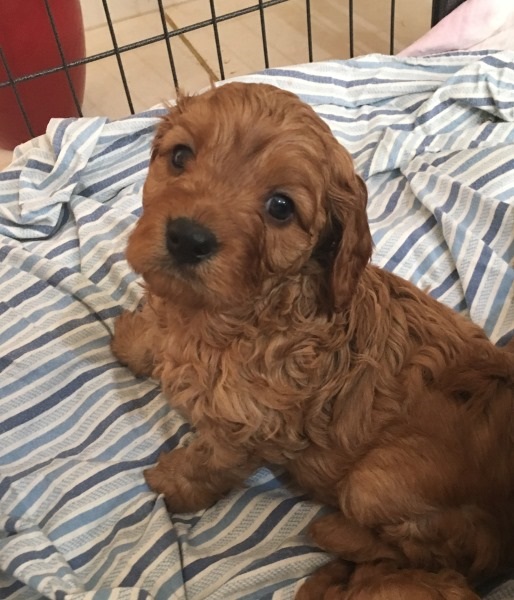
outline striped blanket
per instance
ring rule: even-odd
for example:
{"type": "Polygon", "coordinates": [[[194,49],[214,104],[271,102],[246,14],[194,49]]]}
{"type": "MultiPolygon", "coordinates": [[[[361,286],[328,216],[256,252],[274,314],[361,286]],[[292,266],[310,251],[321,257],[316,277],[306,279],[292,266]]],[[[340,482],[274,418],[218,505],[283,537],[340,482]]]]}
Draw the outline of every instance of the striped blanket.
{"type": "MultiPolygon", "coordinates": [[[[108,348],[114,320],[122,308],[135,309],[141,290],[123,257],[127,236],[141,211],[141,194],[154,127],[163,110],[159,108],[118,121],[96,118],[51,121],[47,134],[17,148],[12,166],[0,175],[0,595],[3,599],[143,600],[195,600],[292,599],[301,579],[330,558],[309,545],[304,529],[323,508],[283,487],[281,476],[262,468],[251,477],[245,490],[235,491],[211,509],[198,514],[168,515],[163,500],[147,489],[141,472],[164,450],[169,450],[190,434],[187,424],[169,409],[154,380],[139,380],[115,361],[108,348]]],[[[294,91],[314,107],[352,154],[370,189],[369,217],[376,246],[374,262],[405,277],[483,326],[493,341],[503,345],[514,333],[514,53],[478,53],[411,59],[373,55],[345,62],[334,61],[273,70],[239,79],[268,82],[294,91]]],[[[483,591],[490,600],[514,599],[514,581],[483,591]]]]}

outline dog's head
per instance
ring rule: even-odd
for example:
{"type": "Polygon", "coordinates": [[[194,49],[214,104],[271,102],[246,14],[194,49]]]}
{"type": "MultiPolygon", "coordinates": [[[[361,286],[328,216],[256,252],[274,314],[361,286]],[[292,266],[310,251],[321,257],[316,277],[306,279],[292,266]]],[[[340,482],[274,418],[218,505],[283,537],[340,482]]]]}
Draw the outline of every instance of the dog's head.
{"type": "Polygon", "coordinates": [[[129,241],[127,256],[132,267],[142,275],[152,293],[194,306],[204,305],[229,307],[256,297],[266,281],[298,273],[312,260],[324,265],[333,309],[340,310],[348,303],[360,275],[370,258],[372,245],[365,211],[367,196],[365,186],[354,170],[351,158],[333,136],[329,128],[311,109],[294,95],[269,85],[231,83],[197,96],[182,97],[160,124],[154,143],[150,168],[143,195],[143,213],[129,241]]]}

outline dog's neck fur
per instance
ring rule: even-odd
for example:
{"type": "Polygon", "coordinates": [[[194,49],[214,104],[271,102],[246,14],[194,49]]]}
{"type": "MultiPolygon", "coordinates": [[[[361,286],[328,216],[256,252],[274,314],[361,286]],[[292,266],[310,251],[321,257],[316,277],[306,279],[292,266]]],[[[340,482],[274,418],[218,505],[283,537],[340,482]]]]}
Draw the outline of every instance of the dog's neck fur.
{"type": "Polygon", "coordinates": [[[377,433],[373,428],[379,423],[381,427],[406,409],[399,400],[410,395],[401,389],[408,383],[400,374],[409,372],[409,385],[420,385],[427,372],[435,382],[462,348],[462,332],[470,328],[469,337],[479,335],[477,328],[463,321],[456,327],[455,320],[460,318],[422,292],[391,274],[369,265],[362,274],[349,306],[342,312],[314,312],[324,272],[314,265],[316,276],[301,272],[274,282],[270,279],[259,297],[240,306],[225,310],[193,309],[162,298],[156,299],[157,329],[155,339],[164,344],[156,359],[154,376],[162,380],[171,404],[185,415],[196,428],[231,430],[234,443],[257,444],[266,460],[277,463],[299,451],[308,443],[323,447],[332,435],[338,438],[338,443],[352,460],[377,433]],[[449,333],[441,347],[437,363],[421,350],[429,339],[437,339],[437,332],[446,320],[449,333]],[[332,426],[326,409],[336,402],[337,416],[332,426]],[[422,309],[431,317],[421,325],[416,316],[422,309]],[[268,454],[268,440],[272,440],[273,455],[268,454]],[[383,415],[378,420],[371,415],[383,415]]]}
{"type": "Polygon", "coordinates": [[[254,336],[258,330],[261,335],[267,331],[272,335],[278,331],[287,331],[298,320],[304,322],[314,319],[331,320],[332,316],[329,304],[329,295],[326,269],[316,261],[310,261],[297,273],[269,277],[260,288],[260,295],[248,297],[244,302],[238,302],[228,306],[220,306],[214,303],[194,306],[191,302],[177,302],[176,298],[160,298],[160,306],[166,306],[167,318],[187,329],[190,333],[196,330],[204,342],[209,340],[209,332],[215,333],[216,343],[212,344],[220,349],[220,342],[229,345],[234,338],[240,336],[254,336]]]}

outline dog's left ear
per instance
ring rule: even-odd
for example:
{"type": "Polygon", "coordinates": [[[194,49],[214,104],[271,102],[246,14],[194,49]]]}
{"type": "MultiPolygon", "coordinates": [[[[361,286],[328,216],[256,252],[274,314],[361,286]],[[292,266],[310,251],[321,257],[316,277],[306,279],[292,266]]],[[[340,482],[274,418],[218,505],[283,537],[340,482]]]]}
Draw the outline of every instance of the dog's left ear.
{"type": "Polygon", "coordinates": [[[335,153],[335,160],[332,166],[327,193],[327,206],[330,231],[333,242],[333,246],[329,278],[329,285],[332,297],[333,310],[340,312],[348,306],[355,290],[360,276],[371,258],[373,245],[366,212],[368,194],[365,183],[356,173],[354,169],[352,159],[341,146],[335,153]]]}

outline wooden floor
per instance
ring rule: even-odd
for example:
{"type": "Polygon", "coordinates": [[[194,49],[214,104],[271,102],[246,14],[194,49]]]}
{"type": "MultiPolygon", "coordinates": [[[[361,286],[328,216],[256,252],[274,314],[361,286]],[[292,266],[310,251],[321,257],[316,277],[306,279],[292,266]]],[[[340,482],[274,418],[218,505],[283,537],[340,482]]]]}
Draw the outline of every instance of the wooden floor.
{"type": "MultiPolygon", "coordinates": [[[[163,41],[123,53],[122,58],[135,112],[176,96],[165,43],[163,41]]],[[[282,3],[266,8],[264,12],[270,66],[279,66],[308,62],[306,0],[287,0],[282,3]]],[[[219,23],[218,29],[223,58],[225,78],[264,69],[265,64],[259,10],[219,23]]],[[[172,52],[182,90],[193,92],[209,85],[211,79],[220,79],[220,72],[213,29],[210,25],[171,40],[172,52]]],[[[339,59],[349,58],[349,0],[310,0],[311,11],[314,60],[339,59]]],[[[111,57],[88,64],[83,112],[85,116],[104,115],[116,119],[130,113],[116,59],[111,57]]],[[[391,16],[391,0],[353,0],[355,55],[390,52],[389,32],[391,16]]],[[[432,0],[396,0],[394,52],[398,52],[429,29],[432,0]]],[[[155,11],[137,17],[116,21],[114,25],[117,42],[120,46],[161,34],[163,30],[159,13],[155,11]]],[[[168,0],[166,4],[167,27],[172,30],[211,19],[210,0],[168,0]]],[[[86,44],[88,56],[112,49],[112,41],[107,24],[86,31],[86,44]]],[[[216,0],[215,7],[218,16],[256,5],[258,0],[216,0]]],[[[8,164],[10,153],[0,150],[0,168],[8,164]]]]}

